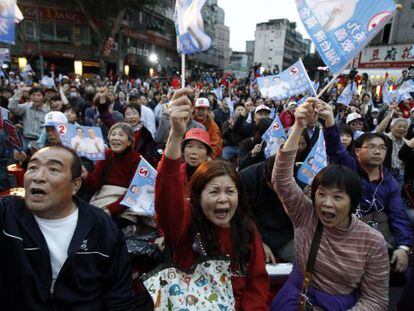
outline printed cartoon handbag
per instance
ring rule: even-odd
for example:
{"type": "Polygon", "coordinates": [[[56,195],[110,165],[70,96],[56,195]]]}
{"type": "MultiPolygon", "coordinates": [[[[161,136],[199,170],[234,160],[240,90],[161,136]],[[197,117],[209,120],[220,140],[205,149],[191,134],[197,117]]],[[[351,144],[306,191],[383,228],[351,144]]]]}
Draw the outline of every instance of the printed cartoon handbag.
{"type": "Polygon", "coordinates": [[[154,303],[154,310],[176,310],[187,311],[196,310],[227,311],[234,310],[235,304],[231,281],[230,260],[226,258],[219,258],[207,257],[195,262],[191,270],[186,272],[171,264],[164,264],[149,273],[143,275],[142,279],[145,286],[152,298],[154,303]]]}

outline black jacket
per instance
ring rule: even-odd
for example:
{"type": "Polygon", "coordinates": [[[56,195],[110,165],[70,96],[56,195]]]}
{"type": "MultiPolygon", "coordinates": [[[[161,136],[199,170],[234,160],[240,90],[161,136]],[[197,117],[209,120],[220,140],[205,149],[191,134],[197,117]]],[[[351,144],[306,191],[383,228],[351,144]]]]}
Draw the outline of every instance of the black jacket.
{"type": "Polygon", "coordinates": [[[246,190],[247,198],[252,210],[255,220],[257,226],[262,238],[262,241],[268,245],[275,254],[277,254],[279,249],[295,237],[292,224],[283,207],[276,193],[268,187],[264,174],[265,162],[260,162],[262,163],[255,164],[243,170],[239,173],[245,190],[246,190]]]}
{"type": "Polygon", "coordinates": [[[2,310],[104,310],[136,310],[136,298],[132,288],[131,267],[124,239],[122,235],[113,222],[104,212],[82,201],[77,201],[79,209],[79,216],[76,228],[68,249],[68,256],[55,282],[53,295],[50,290],[52,279],[52,275],[48,247],[33,215],[25,206],[24,199],[8,196],[0,200],[0,246],[1,250],[0,261],[0,301],[2,310]]]}

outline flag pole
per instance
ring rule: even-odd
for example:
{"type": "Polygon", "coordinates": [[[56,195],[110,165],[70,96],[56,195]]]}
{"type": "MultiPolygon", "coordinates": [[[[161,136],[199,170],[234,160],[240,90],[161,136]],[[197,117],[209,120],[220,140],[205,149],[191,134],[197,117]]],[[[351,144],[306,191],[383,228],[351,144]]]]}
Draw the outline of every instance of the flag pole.
{"type": "Polygon", "coordinates": [[[181,54],[181,88],[184,88],[185,86],[185,66],[186,68],[185,63],[185,54],[183,54],[185,53],[181,54]]]}
{"type": "Polygon", "coordinates": [[[321,96],[334,84],[336,80],[342,73],[342,71],[341,71],[337,73],[336,73],[326,86],[320,91],[316,98],[319,99],[320,99],[321,96]]]}

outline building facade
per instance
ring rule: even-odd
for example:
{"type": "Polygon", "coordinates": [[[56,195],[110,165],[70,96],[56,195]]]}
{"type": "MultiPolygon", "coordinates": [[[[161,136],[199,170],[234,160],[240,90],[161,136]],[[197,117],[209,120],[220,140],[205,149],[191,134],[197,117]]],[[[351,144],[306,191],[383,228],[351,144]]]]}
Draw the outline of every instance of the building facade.
{"type": "Polygon", "coordinates": [[[267,22],[258,24],[256,25],[254,55],[254,62],[263,64],[261,65],[266,68],[276,66],[278,66],[281,70],[288,67],[302,57],[310,53],[311,41],[303,38],[301,34],[296,29],[296,23],[290,21],[286,19],[275,19],[267,22]]]}
{"type": "MultiPolygon", "coordinates": [[[[75,4],[71,5],[54,0],[47,1],[39,0],[35,1],[19,1],[19,6],[25,19],[16,26],[16,45],[0,45],[10,49],[12,67],[17,67],[18,57],[25,57],[36,72],[46,72],[53,69],[60,73],[70,73],[74,71],[74,60],[82,61],[84,73],[98,73],[101,66],[99,62],[99,48],[94,38],[94,34],[86,18],[75,4]]],[[[176,51],[175,29],[173,19],[174,0],[166,0],[164,7],[144,7],[137,12],[128,12],[121,24],[121,27],[114,39],[115,43],[107,60],[106,72],[122,73],[125,65],[130,65],[130,75],[146,74],[150,66],[160,70],[163,67],[179,66],[179,58],[176,51]],[[159,61],[155,64],[149,62],[148,57],[151,53],[156,53],[159,61]]]]}
{"type": "Polygon", "coordinates": [[[407,69],[410,65],[414,65],[414,53],[409,51],[414,51],[414,3],[410,0],[399,1],[403,6],[403,10],[398,12],[392,19],[378,34],[370,43],[366,48],[361,51],[352,64],[352,67],[359,68],[361,72],[367,72],[373,78],[377,80],[382,80],[387,71],[392,77],[396,78],[400,76],[402,70],[407,69]]]}

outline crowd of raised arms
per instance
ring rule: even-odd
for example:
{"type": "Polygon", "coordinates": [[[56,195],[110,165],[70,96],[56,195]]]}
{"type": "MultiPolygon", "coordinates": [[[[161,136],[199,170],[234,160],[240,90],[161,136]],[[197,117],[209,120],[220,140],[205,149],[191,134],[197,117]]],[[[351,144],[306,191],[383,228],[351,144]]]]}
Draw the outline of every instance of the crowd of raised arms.
{"type": "MultiPolygon", "coordinates": [[[[414,310],[414,277],[411,250],[413,245],[414,197],[414,92],[388,98],[391,87],[396,94],[401,85],[414,79],[413,70],[403,70],[402,75],[377,87],[371,83],[367,74],[354,71],[339,78],[320,98],[298,96],[279,100],[263,97],[256,81],[261,72],[253,70],[249,77],[243,79],[212,69],[193,68],[182,88],[180,75],[146,78],[70,77],[51,72],[42,77],[33,72],[4,72],[0,79],[0,100],[3,123],[0,132],[0,307],[4,310],[192,310],[379,310],[414,310]],[[275,154],[265,152],[268,141],[262,137],[274,123],[275,117],[279,119],[287,136],[275,154]],[[132,183],[137,173],[148,174],[148,170],[138,169],[144,158],[156,170],[155,183],[144,186],[132,183]],[[282,263],[292,263],[291,273],[277,285],[269,268],[282,263]],[[309,156],[319,145],[326,153],[327,163],[312,175],[311,169],[301,170],[303,165],[314,169],[319,156],[309,156]],[[346,104],[336,101],[348,85],[355,88],[346,104]],[[207,275],[194,268],[204,260],[204,268],[217,265],[216,272],[207,275]],[[67,145],[63,143],[63,136],[73,125],[76,132],[67,145]],[[141,205],[148,200],[154,213],[139,213],[141,205]],[[16,147],[10,126],[20,134],[21,148],[16,147]],[[161,264],[171,264],[169,277],[160,274],[161,264]],[[310,174],[312,181],[308,184],[298,177],[299,172],[310,174]],[[184,277],[173,284],[176,271],[184,271],[184,277]],[[230,273],[218,275],[226,267],[230,273]],[[135,202],[129,191],[138,196],[135,202]]],[[[330,81],[328,75],[320,84],[319,91],[330,81]]]]}

